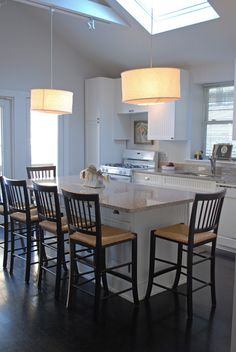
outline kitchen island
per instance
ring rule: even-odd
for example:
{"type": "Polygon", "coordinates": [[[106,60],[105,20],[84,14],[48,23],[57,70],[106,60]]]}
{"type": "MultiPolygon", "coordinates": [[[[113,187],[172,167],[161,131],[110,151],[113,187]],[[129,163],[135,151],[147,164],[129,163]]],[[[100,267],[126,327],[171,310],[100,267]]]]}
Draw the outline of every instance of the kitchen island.
{"type": "MultiPolygon", "coordinates": [[[[95,188],[87,187],[78,176],[69,176],[65,177],[60,177],[56,180],[40,181],[40,184],[57,184],[60,193],[62,188],[72,192],[95,193],[99,193],[101,209],[102,223],[107,224],[135,232],[138,234],[138,286],[139,298],[143,299],[145,295],[148,279],[150,230],[157,227],[169,225],[175,223],[188,222],[189,210],[189,203],[193,201],[194,193],[190,192],[170,189],[165,189],[156,187],[113,181],[106,183],[104,188],[95,188]]],[[[110,248],[107,253],[107,259],[108,263],[119,264],[119,260],[128,256],[130,252],[129,243],[125,243],[116,248],[110,248]]],[[[156,244],[159,246],[159,251],[165,257],[169,257],[169,260],[175,260],[177,254],[175,244],[165,243],[165,241],[161,241],[156,244]]],[[[109,284],[113,291],[123,288],[123,283],[117,278],[110,278],[109,284]]],[[[163,284],[171,284],[175,272],[165,275],[163,284]]],[[[124,297],[132,302],[132,295],[128,291],[124,297]]],[[[160,288],[154,287],[152,294],[160,292],[160,288]]]]}

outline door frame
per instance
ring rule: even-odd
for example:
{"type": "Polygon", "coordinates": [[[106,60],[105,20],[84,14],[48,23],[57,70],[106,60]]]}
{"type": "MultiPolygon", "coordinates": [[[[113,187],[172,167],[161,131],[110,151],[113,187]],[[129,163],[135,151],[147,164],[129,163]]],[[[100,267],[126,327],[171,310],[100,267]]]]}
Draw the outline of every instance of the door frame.
{"type": "Polygon", "coordinates": [[[14,156],[14,131],[13,124],[14,126],[13,120],[14,116],[13,112],[14,106],[14,97],[0,95],[0,105],[2,109],[3,113],[2,118],[3,116],[2,123],[2,139],[3,137],[2,146],[2,173],[4,176],[11,177],[13,176],[14,156]]]}

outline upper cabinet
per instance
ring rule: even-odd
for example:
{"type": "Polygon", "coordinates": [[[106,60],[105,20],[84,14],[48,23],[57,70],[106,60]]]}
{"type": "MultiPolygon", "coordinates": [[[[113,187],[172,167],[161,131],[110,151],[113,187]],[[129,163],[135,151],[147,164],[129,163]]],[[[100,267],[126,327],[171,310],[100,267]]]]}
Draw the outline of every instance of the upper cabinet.
{"type": "Polygon", "coordinates": [[[155,105],[149,106],[148,111],[148,139],[155,140],[188,140],[188,111],[189,89],[189,76],[187,71],[181,70],[181,98],[179,101],[167,103],[162,103],[155,105]]]}
{"type": "Polygon", "coordinates": [[[146,112],[148,111],[147,106],[143,106],[130,104],[124,103],[122,101],[121,80],[122,79],[115,79],[115,97],[114,104],[115,112],[118,114],[130,114],[135,113],[146,112]]]}

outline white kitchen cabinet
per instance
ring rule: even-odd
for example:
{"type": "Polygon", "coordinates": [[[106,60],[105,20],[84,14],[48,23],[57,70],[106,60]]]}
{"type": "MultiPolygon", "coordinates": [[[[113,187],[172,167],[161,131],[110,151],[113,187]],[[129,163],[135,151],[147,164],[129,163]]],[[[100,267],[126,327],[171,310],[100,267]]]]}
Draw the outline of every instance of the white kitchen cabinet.
{"type": "Polygon", "coordinates": [[[115,98],[114,102],[115,112],[118,114],[124,114],[141,113],[146,112],[148,111],[148,107],[144,105],[138,105],[123,103],[122,100],[121,80],[122,79],[115,79],[115,98]]]}
{"type": "Polygon", "coordinates": [[[236,218],[235,214],[236,204],[236,188],[227,187],[227,185],[220,185],[222,186],[218,186],[218,190],[220,190],[226,187],[227,190],[223,205],[220,221],[218,233],[218,240],[217,240],[219,245],[226,249],[232,249],[236,252],[236,218]]]}
{"type": "Polygon", "coordinates": [[[98,169],[101,164],[112,162],[121,162],[122,152],[125,146],[124,141],[123,143],[114,141],[112,131],[114,123],[114,80],[109,78],[97,77],[85,81],[85,167],[93,163],[98,169]]]}
{"type": "Polygon", "coordinates": [[[114,140],[129,140],[131,136],[131,119],[124,114],[115,114],[116,116],[114,117],[113,124],[112,135],[114,140]]]}
{"type": "Polygon", "coordinates": [[[138,184],[151,185],[160,185],[161,183],[159,179],[158,175],[154,174],[143,173],[135,172],[133,176],[133,182],[138,184]]]}
{"type": "Polygon", "coordinates": [[[233,118],[233,122],[232,139],[235,140],[236,140],[236,60],[235,58],[234,73],[234,101],[233,118]]]}
{"type": "Polygon", "coordinates": [[[155,105],[149,106],[148,111],[148,139],[153,140],[188,140],[188,111],[189,89],[189,79],[187,71],[181,70],[181,98],[179,101],[167,103],[162,103],[155,105]]]}
{"type": "Polygon", "coordinates": [[[174,176],[168,175],[154,174],[142,172],[134,172],[133,181],[135,183],[158,186],[158,187],[171,188],[191,191],[196,192],[211,192],[215,191],[216,187],[216,182],[208,180],[196,178],[191,178],[174,176]]]}

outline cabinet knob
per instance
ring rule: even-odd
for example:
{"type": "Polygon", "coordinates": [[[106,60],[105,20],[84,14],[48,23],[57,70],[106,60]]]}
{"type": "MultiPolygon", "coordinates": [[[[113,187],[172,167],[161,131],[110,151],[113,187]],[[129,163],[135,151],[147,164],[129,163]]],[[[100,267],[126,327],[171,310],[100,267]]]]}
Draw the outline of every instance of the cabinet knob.
{"type": "Polygon", "coordinates": [[[114,210],[113,213],[114,214],[119,214],[119,211],[118,210],[114,210]]]}
{"type": "Polygon", "coordinates": [[[129,112],[134,112],[134,109],[129,109],[129,112]]]}

